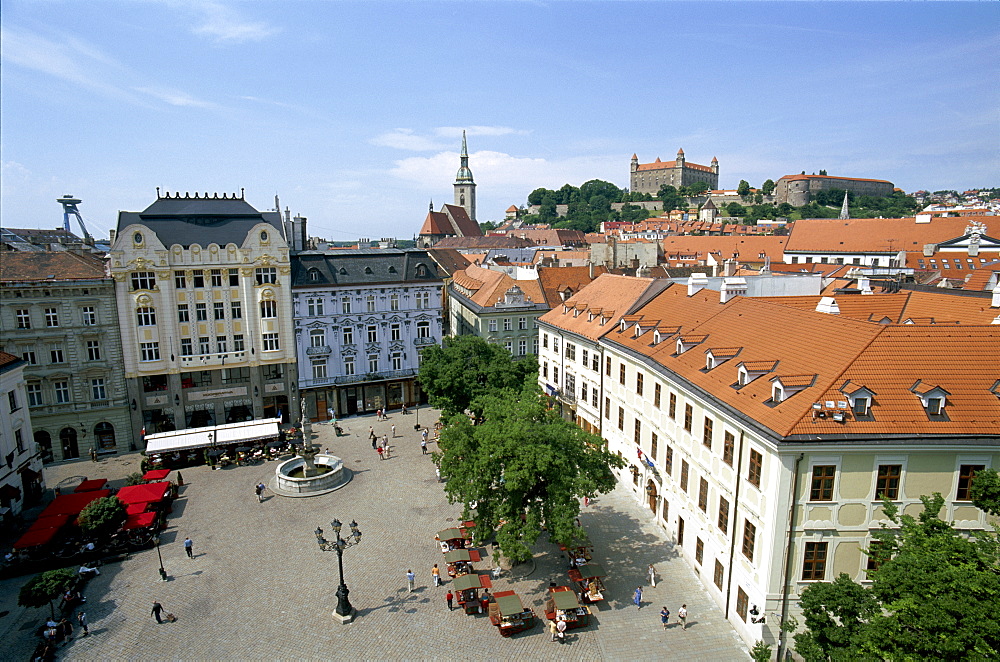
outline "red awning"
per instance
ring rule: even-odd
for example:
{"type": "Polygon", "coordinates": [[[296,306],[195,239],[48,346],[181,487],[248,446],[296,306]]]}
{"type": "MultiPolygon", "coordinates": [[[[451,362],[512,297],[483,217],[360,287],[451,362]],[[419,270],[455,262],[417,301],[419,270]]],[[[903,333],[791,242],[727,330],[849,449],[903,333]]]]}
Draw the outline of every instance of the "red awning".
{"type": "Polygon", "coordinates": [[[137,515],[145,512],[148,507],[150,502],[138,502],[136,503],[128,504],[126,507],[126,515],[137,515]]]}
{"type": "Polygon", "coordinates": [[[129,515],[123,527],[124,530],[130,530],[149,527],[154,525],[156,518],[156,513],[150,513],[142,513],[134,515],[129,515]]]}
{"type": "Polygon", "coordinates": [[[74,490],[74,493],[88,492],[102,489],[109,480],[101,478],[103,479],[97,479],[85,480],[78,485],[74,490]]]}
{"type": "Polygon", "coordinates": [[[117,495],[122,502],[127,505],[145,502],[157,502],[163,499],[170,487],[170,482],[157,482],[124,487],[120,489],[117,495]]]}
{"type": "Polygon", "coordinates": [[[149,470],[143,475],[142,479],[146,481],[161,481],[165,479],[169,474],[171,470],[167,469],[157,469],[153,470],[149,470]]]}
{"type": "Polygon", "coordinates": [[[53,515],[41,517],[37,520],[29,527],[28,531],[32,531],[50,528],[54,528],[57,529],[61,527],[70,519],[70,515],[66,514],[56,514],[58,515],[53,515]]]}
{"type": "Polygon", "coordinates": [[[39,546],[43,545],[51,541],[55,536],[59,530],[58,528],[45,528],[27,532],[12,546],[16,549],[21,549],[39,546]]]}
{"type": "Polygon", "coordinates": [[[110,490],[100,490],[71,494],[66,494],[58,496],[41,514],[42,517],[58,514],[78,515],[90,502],[99,498],[110,496],[110,490]]]}

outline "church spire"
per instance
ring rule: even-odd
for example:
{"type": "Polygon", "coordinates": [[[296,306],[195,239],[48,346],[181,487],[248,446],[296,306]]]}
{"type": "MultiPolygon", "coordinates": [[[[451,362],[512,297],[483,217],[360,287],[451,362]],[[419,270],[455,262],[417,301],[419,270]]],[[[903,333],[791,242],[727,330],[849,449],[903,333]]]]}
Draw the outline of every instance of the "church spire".
{"type": "Polygon", "coordinates": [[[465,130],[463,130],[462,147],[460,158],[460,164],[454,185],[455,197],[455,205],[463,207],[472,221],[476,221],[476,206],[475,191],[476,185],[469,164],[469,157],[465,130]]]}
{"type": "Polygon", "coordinates": [[[846,220],[850,218],[849,213],[849,204],[848,193],[849,192],[845,191],[842,207],[839,217],[842,220],[846,220]]]}

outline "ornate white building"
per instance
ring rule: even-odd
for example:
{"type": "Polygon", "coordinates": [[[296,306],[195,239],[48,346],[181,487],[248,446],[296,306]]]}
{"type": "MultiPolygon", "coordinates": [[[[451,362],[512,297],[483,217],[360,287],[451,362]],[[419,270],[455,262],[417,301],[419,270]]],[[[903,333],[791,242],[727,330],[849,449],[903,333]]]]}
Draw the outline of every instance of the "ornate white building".
{"type": "Polygon", "coordinates": [[[27,400],[23,370],[27,362],[5,352],[0,352],[0,451],[0,523],[5,524],[25,507],[29,507],[39,501],[44,486],[41,455],[38,445],[31,441],[32,425],[27,400]]]}
{"type": "Polygon", "coordinates": [[[111,271],[115,281],[129,401],[135,426],[149,433],[279,416],[290,422],[298,419],[291,299],[291,269],[288,249],[279,212],[258,212],[240,196],[159,195],[156,201],[142,212],[120,212],[111,253],[111,271]]]}

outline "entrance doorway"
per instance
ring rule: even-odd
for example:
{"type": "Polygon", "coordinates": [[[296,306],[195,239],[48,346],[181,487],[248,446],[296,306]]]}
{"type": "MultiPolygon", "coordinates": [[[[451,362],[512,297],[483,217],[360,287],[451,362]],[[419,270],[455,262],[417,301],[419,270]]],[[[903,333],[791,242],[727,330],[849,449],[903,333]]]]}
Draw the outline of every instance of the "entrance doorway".
{"type": "Polygon", "coordinates": [[[39,445],[42,456],[42,462],[47,463],[53,461],[53,452],[51,436],[47,431],[39,431],[34,433],[34,441],[39,445]]]}
{"type": "Polygon", "coordinates": [[[115,451],[116,447],[115,432],[112,424],[106,421],[97,424],[94,429],[94,434],[99,450],[104,451],[115,451]]]}
{"type": "Polygon", "coordinates": [[[684,533],[685,523],[684,518],[678,517],[678,527],[677,542],[678,546],[683,546],[684,538],[684,533]]]}
{"type": "Polygon", "coordinates": [[[74,459],[79,457],[79,450],[77,440],[77,432],[75,428],[67,427],[60,430],[60,439],[62,451],[62,459],[74,459]]]}
{"type": "Polygon", "coordinates": [[[655,515],[657,508],[658,493],[656,485],[653,480],[647,480],[646,490],[648,498],[648,507],[655,515]]]}

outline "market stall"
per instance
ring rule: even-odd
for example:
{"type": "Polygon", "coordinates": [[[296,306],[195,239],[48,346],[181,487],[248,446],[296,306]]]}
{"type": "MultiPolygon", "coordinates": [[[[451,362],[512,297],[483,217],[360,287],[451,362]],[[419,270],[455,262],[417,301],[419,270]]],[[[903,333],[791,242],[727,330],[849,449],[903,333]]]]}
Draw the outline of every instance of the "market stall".
{"type": "Polygon", "coordinates": [[[535,624],[535,613],[529,608],[525,608],[520,599],[514,591],[504,591],[494,594],[494,601],[489,603],[489,616],[491,623],[497,627],[503,637],[508,637],[515,633],[531,629],[535,624]]]}

